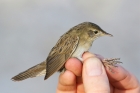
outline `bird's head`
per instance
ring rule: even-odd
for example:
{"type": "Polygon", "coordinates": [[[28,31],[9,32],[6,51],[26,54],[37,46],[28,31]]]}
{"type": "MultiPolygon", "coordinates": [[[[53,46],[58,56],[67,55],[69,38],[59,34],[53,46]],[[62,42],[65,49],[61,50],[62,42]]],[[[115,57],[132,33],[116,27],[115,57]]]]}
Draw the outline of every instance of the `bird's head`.
{"type": "Polygon", "coordinates": [[[114,36],[110,34],[101,29],[99,26],[93,23],[89,22],[85,22],[85,23],[87,26],[86,25],[87,32],[90,37],[94,37],[97,38],[103,36],[114,36]]]}

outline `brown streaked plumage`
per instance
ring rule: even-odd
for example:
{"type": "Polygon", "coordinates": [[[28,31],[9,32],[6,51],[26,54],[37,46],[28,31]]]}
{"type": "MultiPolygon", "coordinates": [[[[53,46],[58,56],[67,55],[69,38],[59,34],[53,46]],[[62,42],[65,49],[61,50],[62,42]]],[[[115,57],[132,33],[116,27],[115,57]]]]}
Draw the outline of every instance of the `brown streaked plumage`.
{"type": "MultiPolygon", "coordinates": [[[[62,35],[56,44],[51,50],[46,60],[39,64],[34,66],[31,68],[25,71],[20,73],[12,78],[12,80],[16,81],[20,81],[25,79],[34,77],[38,76],[45,75],[45,79],[49,78],[51,75],[57,71],[61,71],[60,72],[65,69],[64,65],[67,60],[72,57],[75,57],[82,61],[82,54],[87,51],[88,51],[90,47],[91,47],[94,40],[99,37],[107,35],[112,36],[112,35],[108,33],[103,30],[97,25],[93,23],[89,22],[84,22],[72,28],[67,32],[63,35],[62,35]]],[[[109,61],[105,63],[111,65],[108,63],[112,62],[114,63],[114,61],[116,62],[114,65],[118,63],[120,63],[114,60],[117,60],[116,59],[112,60],[107,60],[109,61]]]]}

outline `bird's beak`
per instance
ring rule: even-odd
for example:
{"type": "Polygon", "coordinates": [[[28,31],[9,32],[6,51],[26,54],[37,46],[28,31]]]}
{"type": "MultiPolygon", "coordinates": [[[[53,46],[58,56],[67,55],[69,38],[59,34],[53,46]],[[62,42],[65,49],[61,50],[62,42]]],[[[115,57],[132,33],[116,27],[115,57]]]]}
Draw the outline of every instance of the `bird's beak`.
{"type": "Polygon", "coordinates": [[[103,30],[103,35],[105,35],[113,37],[113,35],[108,33],[104,31],[103,30]]]}

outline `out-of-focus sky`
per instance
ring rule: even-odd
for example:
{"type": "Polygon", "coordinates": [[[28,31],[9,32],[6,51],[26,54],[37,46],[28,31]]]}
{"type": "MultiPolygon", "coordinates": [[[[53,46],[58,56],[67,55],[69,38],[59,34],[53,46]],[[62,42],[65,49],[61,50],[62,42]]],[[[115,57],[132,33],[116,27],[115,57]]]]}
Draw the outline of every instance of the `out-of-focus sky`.
{"type": "Polygon", "coordinates": [[[113,34],[115,37],[102,37],[95,41],[89,52],[100,54],[106,58],[120,57],[123,64],[120,64],[132,73],[140,80],[140,0],[0,0],[0,65],[0,93],[55,93],[59,73],[55,74],[45,81],[44,80],[44,76],[26,80],[21,82],[14,82],[10,80],[11,77],[46,59],[47,56],[50,50],[55,44],[61,35],[67,31],[72,27],[80,23],[85,21],[89,21],[97,24],[103,29],[107,32],[113,34]]]}

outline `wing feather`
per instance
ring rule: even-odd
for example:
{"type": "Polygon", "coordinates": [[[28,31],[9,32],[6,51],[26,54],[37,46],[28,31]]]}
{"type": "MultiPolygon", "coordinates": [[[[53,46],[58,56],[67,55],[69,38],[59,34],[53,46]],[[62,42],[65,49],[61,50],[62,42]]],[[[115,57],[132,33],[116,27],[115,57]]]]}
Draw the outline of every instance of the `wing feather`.
{"type": "Polygon", "coordinates": [[[12,78],[13,81],[20,81],[24,80],[28,78],[32,78],[37,76],[41,76],[46,74],[45,79],[46,79],[50,76],[55,72],[59,70],[63,67],[65,62],[69,59],[77,47],[79,41],[79,37],[75,36],[67,35],[63,35],[65,36],[62,36],[58,42],[55,47],[53,47],[47,59],[39,64],[36,65],[28,69],[27,70],[20,73],[12,78]],[[46,70],[47,68],[47,72],[46,70]]]}
{"type": "Polygon", "coordinates": [[[72,55],[76,49],[78,45],[79,39],[79,37],[75,35],[65,35],[67,34],[63,35],[55,46],[55,48],[54,46],[49,54],[48,58],[45,60],[47,60],[46,69],[47,67],[45,78],[43,79],[46,79],[50,77],[51,75],[57,71],[58,71],[63,67],[65,63],[72,55]]]}

